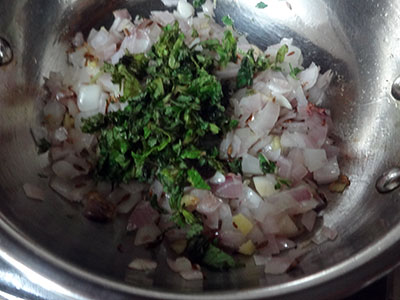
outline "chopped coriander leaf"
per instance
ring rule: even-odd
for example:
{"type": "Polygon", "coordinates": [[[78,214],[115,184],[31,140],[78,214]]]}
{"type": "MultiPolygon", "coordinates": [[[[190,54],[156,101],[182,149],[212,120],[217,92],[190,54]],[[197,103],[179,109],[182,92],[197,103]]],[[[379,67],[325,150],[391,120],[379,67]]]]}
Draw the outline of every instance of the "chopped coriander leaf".
{"type": "Polygon", "coordinates": [[[267,7],[268,5],[261,1],[262,2],[257,3],[256,8],[263,9],[267,7]]]}
{"type": "Polygon", "coordinates": [[[297,74],[299,74],[302,70],[297,67],[293,68],[291,64],[292,63],[289,63],[290,71],[290,76],[295,79],[299,79],[297,78],[297,74]]]}
{"type": "Polygon", "coordinates": [[[188,181],[190,182],[192,186],[196,188],[201,189],[211,190],[210,186],[206,183],[199,173],[198,171],[193,168],[192,168],[188,170],[188,181]]]}
{"type": "Polygon", "coordinates": [[[222,18],[222,22],[227,26],[233,26],[233,20],[228,16],[223,16],[222,18]]]}
{"type": "Polygon", "coordinates": [[[229,124],[228,128],[230,129],[228,130],[236,129],[239,123],[239,121],[234,119],[232,119],[229,124]]]}
{"type": "Polygon", "coordinates": [[[199,35],[199,34],[197,30],[193,28],[192,31],[191,37],[195,38],[200,36],[199,35]]]}
{"type": "Polygon", "coordinates": [[[239,89],[247,86],[251,86],[253,82],[254,70],[254,60],[252,60],[247,54],[242,60],[240,68],[238,72],[237,79],[237,88],[239,89]]]}
{"type": "Polygon", "coordinates": [[[222,270],[236,267],[238,265],[237,264],[234,258],[230,255],[220,249],[212,244],[210,244],[206,251],[202,260],[203,263],[208,266],[215,269],[222,270]]]}
{"type": "Polygon", "coordinates": [[[285,45],[281,46],[276,55],[275,63],[277,64],[279,63],[283,63],[286,55],[288,52],[288,45],[284,44],[285,45]]]}
{"type": "Polygon", "coordinates": [[[235,267],[238,267],[239,265],[232,256],[220,249],[214,244],[210,243],[209,239],[203,236],[199,235],[189,239],[188,244],[186,249],[186,253],[189,259],[194,263],[201,263],[210,267],[214,269],[220,270],[224,270],[235,267]]]}
{"type": "Polygon", "coordinates": [[[200,223],[196,223],[192,225],[191,225],[188,230],[186,235],[187,239],[190,239],[196,236],[201,235],[201,232],[202,234],[204,228],[203,227],[200,223]]]}
{"type": "Polygon", "coordinates": [[[272,66],[270,62],[266,57],[261,55],[255,60],[254,53],[254,49],[250,49],[246,54],[242,60],[240,68],[238,72],[237,79],[237,88],[239,89],[248,86],[252,86],[253,82],[253,78],[256,72],[263,71],[268,69],[272,66]]]}
{"type": "Polygon", "coordinates": [[[291,183],[291,181],[290,180],[279,177],[277,177],[277,181],[274,187],[276,191],[277,190],[282,188],[282,185],[287,185],[285,186],[290,187],[291,183]]]}
{"type": "Polygon", "coordinates": [[[193,3],[193,7],[196,9],[200,8],[204,3],[205,5],[206,0],[194,0],[193,3]]]}
{"type": "Polygon", "coordinates": [[[225,67],[228,62],[237,62],[237,43],[236,39],[233,35],[232,31],[227,30],[224,32],[224,36],[221,42],[216,39],[210,39],[202,42],[202,46],[208,50],[215,51],[218,55],[218,63],[220,67],[225,67]]]}
{"type": "Polygon", "coordinates": [[[229,162],[228,161],[228,165],[230,172],[237,174],[241,174],[242,172],[242,163],[241,159],[235,159],[229,162]]]}
{"type": "Polygon", "coordinates": [[[261,153],[258,154],[260,155],[258,155],[260,167],[262,171],[264,174],[271,173],[275,173],[277,169],[275,163],[270,161],[261,153]]]}

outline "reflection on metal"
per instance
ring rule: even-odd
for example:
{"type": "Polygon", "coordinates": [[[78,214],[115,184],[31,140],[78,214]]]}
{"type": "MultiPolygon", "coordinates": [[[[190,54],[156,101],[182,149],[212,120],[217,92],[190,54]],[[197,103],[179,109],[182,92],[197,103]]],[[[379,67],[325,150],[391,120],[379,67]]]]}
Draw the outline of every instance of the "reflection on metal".
{"type": "Polygon", "coordinates": [[[393,168],[383,173],[378,179],[376,183],[376,189],[381,193],[386,193],[390,192],[394,190],[400,186],[400,169],[398,168],[393,168]]]}
{"type": "MultiPolygon", "coordinates": [[[[327,225],[337,229],[339,235],[335,240],[315,248],[302,259],[299,265],[288,274],[266,277],[260,267],[256,268],[250,259],[246,267],[224,272],[207,272],[203,284],[185,281],[170,271],[166,263],[164,252],[147,252],[142,248],[133,248],[132,235],[126,235],[125,224],[120,218],[113,223],[98,226],[83,219],[77,210],[47,189],[48,201],[39,204],[26,198],[21,188],[24,182],[38,183],[42,187],[47,188],[47,182],[37,176],[48,163],[47,156],[38,157],[29,132],[36,116],[33,103],[43,94],[42,83],[51,71],[69,71],[66,52],[70,47],[70,40],[78,30],[87,35],[92,27],[99,29],[102,24],[111,26],[112,10],[127,7],[132,14],[149,15],[149,11],[164,9],[161,0],[63,0],[0,0],[0,33],[11,42],[14,58],[19,60],[0,69],[0,252],[9,255],[2,257],[12,263],[19,262],[30,270],[41,276],[35,283],[66,295],[64,288],[75,294],[68,299],[137,299],[141,297],[164,299],[231,299],[319,299],[324,296],[339,299],[390,269],[400,258],[400,201],[395,201],[398,195],[391,193],[385,196],[389,201],[377,201],[375,182],[383,167],[398,165],[400,144],[400,114],[389,94],[393,79],[399,75],[398,35],[400,26],[400,1],[382,0],[341,0],[308,0],[266,1],[268,8],[256,9],[257,1],[237,0],[218,0],[215,14],[218,21],[227,14],[232,18],[237,29],[247,35],[249,41],[264,49],[270,44],[279,42],[283,37],[293,38],[293,43],[303,50],[305,68],[313,61],[320,66],[322,72],[332,69],[335,76],[325,97],[321,97],[322,105],[330,110],[333,120],[333,140],[340,149],[339,161],[343,172],[351,178],[352,183],[345,193],[332,195],[324,216],[327,225]],[[153,255],[161,261],[155,274],[127,272],[126,267],[133,258],[153,255]],[[120,243],[127,245],[124,253],[118,251],[120,243]]],[[[316,101],[319,95],[314,95],[309,101],[316,101]]]]}
{"type": "Polygon", "coordinates": [[[0,37],[0,66],[5,65],[11,62],[13,58],[13,53],[10,44],[4,39],[0,37]]]}

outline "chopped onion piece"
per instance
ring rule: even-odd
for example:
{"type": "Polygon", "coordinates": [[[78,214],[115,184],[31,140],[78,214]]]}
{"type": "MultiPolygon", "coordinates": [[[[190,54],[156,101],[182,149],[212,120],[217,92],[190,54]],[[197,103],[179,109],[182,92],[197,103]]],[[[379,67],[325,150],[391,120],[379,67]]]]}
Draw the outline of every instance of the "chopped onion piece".
{"type": "Polygon", "coordinates": [[[128,267],[136,270],[144,271],[153,270],[157,268],[157,263],[154,261],[147,259],[135,258],[128,266],[128,267]]]}
{"type": "Polygon", "coordinates": [[[153,242],[158,238],[161,233],[160,229],[154,224],[150,224],[139,228],[136,233],[134,244],[136,246],[147,244],[153,242]]]}
{"type": "Polygon", "coordinates": [[[186,280],[203,280],[203,273],[199,270],[192,269],[192,270],[183,271],[178,274],[182,275],[180,276],[186,280]]]}
{"type": "Polygon", "coordinates": [[[45,193],[42,189],[35,185],[30,183],[25,183],[23,186],[24,191],[27,197],[28,197],[32,199],[39,200],[43,201],[45,198],[45,193]]]}
{"type": "Polygon", "coordinates": [[[179,0],[177,6],[177,10],[178,12],[182,17],[186,19],[191,17],[194,13],[194,9],[192,5],[185,0],[179,0]]]}
{"type": "Polygon", "coordinates": [[[179,273],[180,272],[192,270],[192,264],[189,259],[188,259],[185,257],[179,257],[175,260],[172,260],[168,258],[167,259],[167,263],[170,268],[175,272],[179,273]]]}
{"type": "Polygon", "coordinates": [[[79,110],[83,112],[94,111],[98,110],[101,93],[101,87],[97,85],[82,85],[80,89],[79,90],[77,103],[78,103],[79,110]]]}

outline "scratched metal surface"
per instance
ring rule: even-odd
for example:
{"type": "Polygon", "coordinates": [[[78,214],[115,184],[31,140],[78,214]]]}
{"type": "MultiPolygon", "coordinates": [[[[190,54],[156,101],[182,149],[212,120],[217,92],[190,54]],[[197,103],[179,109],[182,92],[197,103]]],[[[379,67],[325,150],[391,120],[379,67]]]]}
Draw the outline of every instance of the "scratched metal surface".
{"type": "Polygon", "coordinates": [[[338,230],[339,236],[334,242],[323,244],[307,255],[296,270],[280,276],[266,277],[260,268],[252,266],[223,273],[207,272],[204,282],[185,282],[173,273],[162,262],[166,252],[158,250],[152,253],[131,247],[133,237],[125,234],[122,220],[105,225],[93,224],[82,217],[78,209],[67,203],[51,192],[37,174],[47,161],[45,156],[37,157],[29,130],[35,119],[34,101],[42,95],[43,76],[65,68],[68,41],[76,30],[83,30],[86,35],[91,27],[112,23],[112,9],[128,7],[133,14],[147,15],[150,10],[163,8],[160,1],[52,0],[0,0],[0,36],[9,41],[14,51],[14,61],[0,68],[0,256],[23,273],[32,272],[40,278],[39,283],[56,297],[68,299],[126,299],[132,296],[168,299],[237,299],[314,297],[336,299],[357,289],[386,272],[400,261],[399,240],[400,234],[399,191],[384,195],[377,194],[374,185],[376,178],[387,168],[398,165],[400,140],[396,132],[400,124],[400,108],[390,94],[392,81],[400,74],[400,62],[397,49],[400,37],[399,15],[400,1],[380,0],[310,0],[268,1],[268,8],[261,10],[255,8],[257,1],[240,1],[218,0],[216,14],[218,19],[227,14],[231,15],[237,29],[248,34],[249,40],[262,48],[285,37],[293,37],[295,44],[303,50],[306,66],[313,60],[325,70],[331,68],[336,74],[323,105],[331,110],[334,121],[334,136],[341,150],[340,163],[343,171],[351,179],[351,185],[342,195],[332,195],[325,218],[327,223],[338,230]],[[127,270],[126,265],[136,255],[160,258],[160,268],[152,275],[127,270]],[[27,181],[43,186],[47,194],[46,201],[39,203],[26,199],[20,186],[27,181]],[[122,242],[125,251],[121,254],[116,247],[122,242]]]}

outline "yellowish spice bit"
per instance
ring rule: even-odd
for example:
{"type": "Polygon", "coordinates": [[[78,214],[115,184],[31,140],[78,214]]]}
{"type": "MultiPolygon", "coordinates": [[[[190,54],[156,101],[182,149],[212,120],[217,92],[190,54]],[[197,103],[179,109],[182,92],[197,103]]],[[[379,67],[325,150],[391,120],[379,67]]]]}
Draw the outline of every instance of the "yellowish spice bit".
{"type": "Polygon", "coordinates": [[[232,145],[229,145],[228,150],[227,148],[227,153],[230,157],[232,153],[232,145]]]}
{"type": "Polygon", "coordinates": [[[272,142],[272,150],[275,150],[273,151],[281,149],[280,138],[279,136],[274,136],[272,142]]]}
{"type": "Polygon", "coordinates": [[[255,251],[255,246],[251,240],[248,240],[246,243],[242,244],[239,248],[239,253],[246,255],[253,255],[255,251]]]}
{"type": "Polygon", "coordinates": [[[348,177],[345,175],[341,174],[337,180],[329,185],[329,191],[337,193],[342,193],[346,188],[346,187],[350,185],[350,181],[348,177]]]}
{"type": "Polygon", "coordinates": [[[245,236],[252,230],[253,226],[253,225],[249,219],[241,213],[239,213],[232,218],[233,224],[233,226],[237,229],[245,236]]]}
{"type": "Polygon", "coordinates": [[[179,255],[183,253],[185,250],[187,246],[187,240],[183,239],[181,240],[177,240],[171,243],[170,246],[173,251],[177,254],[179,255]]]}
{"type": "Polygon", "coordinates": [[[68,113],[66,113],[64,117],[63,124],[63,126],[67,129],[74,128],[74,118],[68,113]]]}
{"type": "Polygon", "coordinates": [[[198,202],[199,202],[199,198],[191,195],[184,195],[181,200],[181,204],[183,208],[184,206],[187,210],[191,211],[195,209],[198,202]]]}

